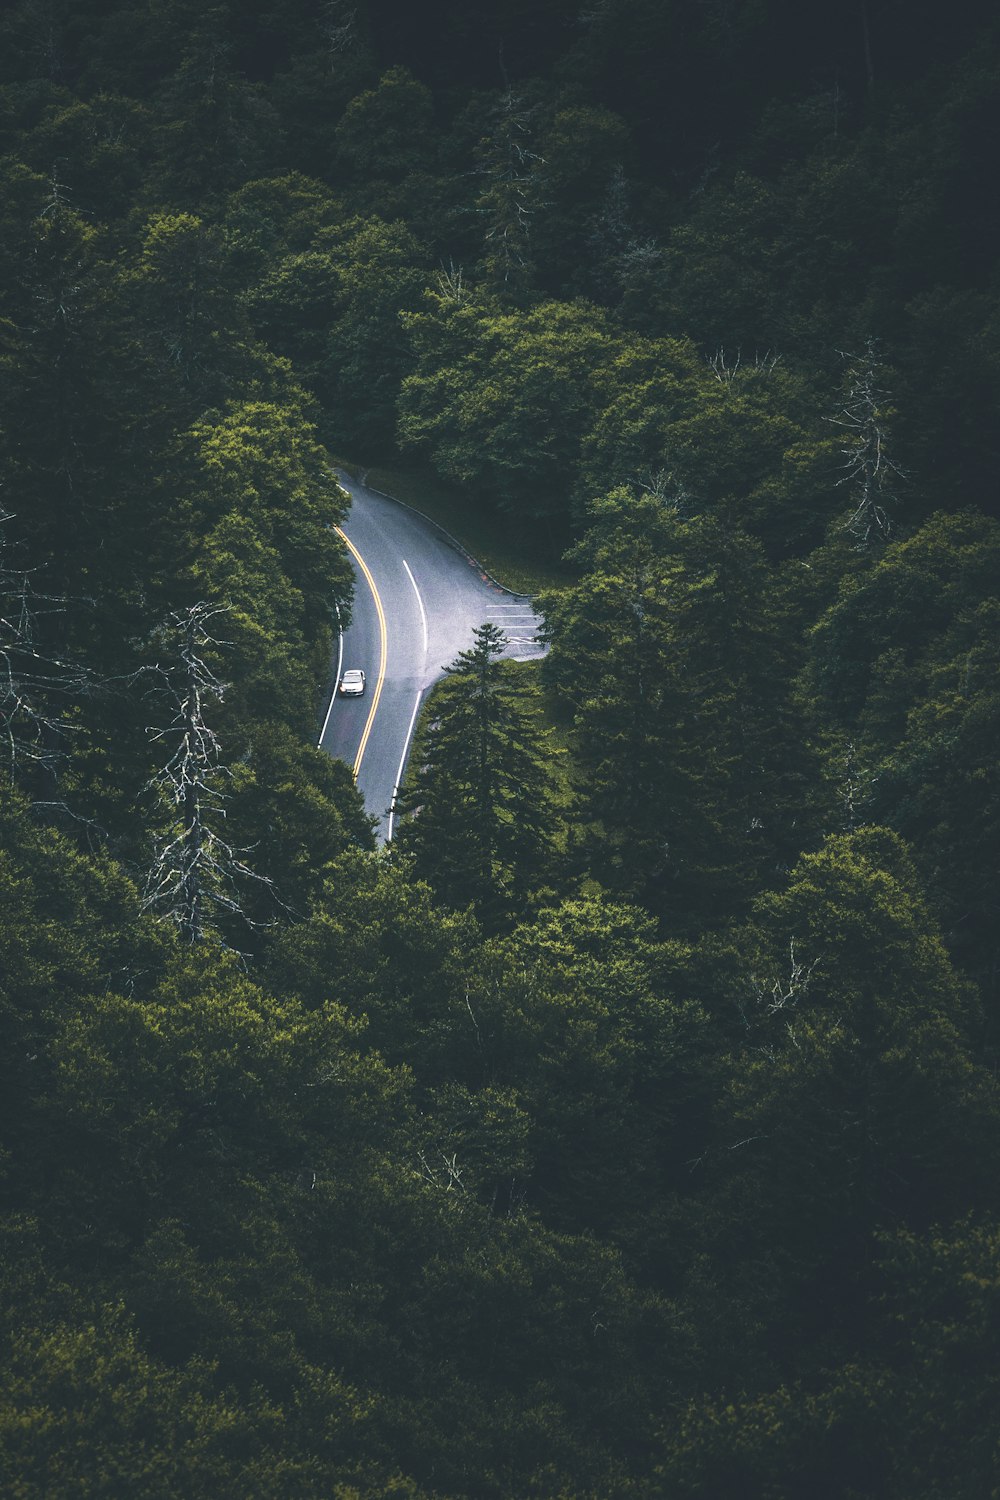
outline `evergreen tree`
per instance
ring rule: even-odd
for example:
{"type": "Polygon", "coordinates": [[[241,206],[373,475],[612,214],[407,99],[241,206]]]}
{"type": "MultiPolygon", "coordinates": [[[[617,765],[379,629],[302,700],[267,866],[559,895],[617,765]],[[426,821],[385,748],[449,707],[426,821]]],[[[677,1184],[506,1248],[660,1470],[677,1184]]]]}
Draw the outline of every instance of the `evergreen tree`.
{"type": "Polygon", "coordinates": [[[431,721],[415,754],[416,768],[404,795],[403,808],[410,814],[401,831],[400,843],[414,855],[415,869],[450,906],[471,905],[490,927],[523,905],[526,895],[544,879],[551,861],[556,823],[551,771],[546,762],[546,734],[538,728],[531,692],[517,677],[515,666],[501,659],[507,642],[500,628],[487,622],[474,632],[475,645],[449,665],[447,680],[433,701],[431,721]]]}
{"type": "MultiPolygon", "coordinates": [[[[996,1212],[995,1172],[1000,1150],[1000,1101],[992,1074],[976,1059],[982,1024],[976,989],[954,971],[926,905],[909,851],[896,834],[867,827],[852,835],[832,837],[796,865],[785,891],[762,898],[741,941],[745,976],[730,998],[745,1021],[720,1113],[719,1147],[701,1165],[710,1177],[713,1231],[727,1244],[739,1224],[741,1292],[770,1326],[772,1347],[790,1349],[833,1336],[829,1317],[855,1316],[868,1293],[876,1233],[905,1225],[919,1231],[961,1215],[970,1201],[996,1212]]],[[[711,1258],[723,1252],[717,1239],[711,1258]]]]}
{"type": "Polygon", "coordinates": [[[675,500],[620,489],[590,508],[591,527],[573,555],[586,569],[579,585],[543,600],[553,645],[544,673],[572,713],[591,872],[611,888],[628,894],[684,928],[724,921],[760,884],[774,881],[810,836],[809,760],[790,690],[792,644],[782,637],[777,592],[757,545],[720,517],[682,518],[675,500]]]}

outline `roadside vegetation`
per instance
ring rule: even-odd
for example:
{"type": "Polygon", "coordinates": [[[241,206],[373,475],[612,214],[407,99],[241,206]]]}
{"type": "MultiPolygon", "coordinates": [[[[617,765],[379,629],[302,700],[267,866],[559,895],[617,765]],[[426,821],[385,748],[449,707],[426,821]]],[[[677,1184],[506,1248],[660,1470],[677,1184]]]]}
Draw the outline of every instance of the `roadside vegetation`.
{"type": "Polygon", "coordinates": [[[469,493],[421,467],[399,463],[387,466],[338,461],[338,466],[380,491],[413,507],[445,530],[497,581],[513,592],[535,597],[546,589],[558,589],[570,583],[575,575],[555,537],[543,525],[510,527],[510,523],[490,509],[470,504],[469,493]]]}

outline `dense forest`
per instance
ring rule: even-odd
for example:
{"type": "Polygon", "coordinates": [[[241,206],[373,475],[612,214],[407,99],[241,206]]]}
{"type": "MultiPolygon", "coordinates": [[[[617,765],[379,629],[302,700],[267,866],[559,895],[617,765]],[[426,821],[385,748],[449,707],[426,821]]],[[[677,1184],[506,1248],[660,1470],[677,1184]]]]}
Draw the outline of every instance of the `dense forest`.
{"type": "Polygon", "coordinates": [[[0,1490],[12,1500],[262,1497],[721,1500],[975,1500],[998,1493],[1000,1264],[1000,496],[1000,24],[988,6],[920,0],[218,0],[20,0],[0,12],[0,1025],[0,1490]],[[549,649],[542,667],[513,667],[489,625],[451,666],[417,744],[399,837],[380,848],[349,768],[315,749],[316,727],[353,584],[332,457],[419,467],[562,563],[566,582],[540,596],[549,649]]]}

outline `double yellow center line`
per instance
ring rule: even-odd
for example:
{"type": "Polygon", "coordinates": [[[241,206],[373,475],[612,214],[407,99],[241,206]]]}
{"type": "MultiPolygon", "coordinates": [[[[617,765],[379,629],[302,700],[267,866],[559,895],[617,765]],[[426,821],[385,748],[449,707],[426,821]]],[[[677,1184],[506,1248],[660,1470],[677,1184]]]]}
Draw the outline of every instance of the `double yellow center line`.
{"type": "Polygon", "coordinates": [[[387,630],[384,609],[372,575],[367,565],[354,545],[340,527],[335,528],[356,561],[367,582],[373,598],[379,623],[380,641],[380,657],[377,681],[372,697],[370,709],[353,766],[353,775],[357,778],[376,714],[384,682],[387,662],[387,630]]]}

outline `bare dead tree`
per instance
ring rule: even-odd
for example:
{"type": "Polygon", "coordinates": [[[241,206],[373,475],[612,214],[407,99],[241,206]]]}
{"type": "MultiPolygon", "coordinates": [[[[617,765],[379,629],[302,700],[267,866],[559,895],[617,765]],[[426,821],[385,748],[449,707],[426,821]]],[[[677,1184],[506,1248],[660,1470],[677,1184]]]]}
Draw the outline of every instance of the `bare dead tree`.
{"type": "Polygon", "coordinates": [[[894,499],[893,477],[903,477],[903,470],[889,457],[888,446],[890,411],[888,391],[881,385],[883,367],[876,340],[869,337],[860,355],[841,354],[847,363],[846,392],[842,405],[830,420],[843,431],[844,476],[837,483],[851,487],[854,505],[844,526],[854,536],[859,547],[867,547],[874,540],[889,540],[892,524],[888,511],[894,499]]]}
{"type": "Polygon", "coordinates": [[[59,166],[60,162],[65,162],[67,158],[61,157],[53,161],[49,179],[50,196],[40,213],[39,218],[45,218],[56,217],[68,208],[72,189],[60,179],[59,166]]]}
{"type": "Polygon", "coordinates": [[[741,1016],[746,1029],[758,1039],[753,1051],[774,1062],[776,1056],[776,1046],[771,1034],[774,1021],[779,1020],[792,1044],[798,1046],[793,1018],[796,1008],[809,991],[817,958],[807,965],[798,957],[794,936],[789,942],[787,973],[762,976],[752,972],[748,977],[749,1005],[740,1002],[741,1016]]]}
{"type": "Polygon", "coordinates": [[[459,1191],[465,1193],[467,1189],[462,1177],[464,1169],[457,1163],[457,1152],[453,1152],[450,1157],[443,1152],[437,1153],[441,1163],[440,1167],[430,1160],[425,1151],[419,1151],[417,1156],[420,1166],[420,1175],[427,1183],[446,1192],[459,1191]]]}
{"type": "Polygon", "coordinates": [[[239,893],[240,881],[253,880],[270,887],[272,882],[251,870],[241,856],[248,851],[235,849],[218,832],[226,817],[225,788],[232,775],[222,762],[220,740],[206,719],[206,707],[223,699],[226,688],[205,658],[226,645],[209,631],[211,621],[229,612],[229,606],[199,602],[185,610],[171,614],[160,630],[163,641],[175,650],[175,662],[159,669],[175,714],[168,725],[146,729],[152,740],[170,745],[172,752],[165,765],[148,781],[146,790],[156,795],[168,811],[167,829],[156,845],[143,896],[143,907],[176,924],[186,941],[194,943],[217,931],[216,916],[220,911],[231,913],[256,926],[245,914],[239,893]]]}
{"type": "Polygon", "coordinates": [[[450,260],[447,267],[442,264],[436,276],[438,291],[441,301],[446,304],[460,305],[468,301],[470,294],[464,283],[463,267],[450,260]]]}
{"type": "Polygon", "coordinates": [[[537,168],[544,160],[530,148],[534,110],[524,106],[519,97],[508,86],[494,115],[493,127],[478,148],[479,171],[484,180],[477,202],[477,212],[488,220],[485,232],[486,268],[493,280],[508,286],[515,286],[524,279],[530,264],[530,223],[536,208],[537,168]]]}
{"type": "Polygon", "coordinates": [[[624,477],[624,482],[640,494],[649,496],[682,516],[690,515],[694,508],[694,497],[691,491],[672,470],[661,467],[646,469],[624,477]]]}
{"type": "Polygon", "coordinates": [[[656,271],[662,260],[662,250],[655,238],[638,233],[633,222],[630,188],[621,163],[613,166],[599,209],[588,221],[586,243],[592,265],[591,274],[595,285],[603,296],[620,295],[631,287],[641,284],[656,271]]]}
{"type": "Polygon", "coordinates": [[[840,785],[840,792],[844,815],[845,830],[850,833],[855,832],[858,825],[858,811],[865,783],[858,770],[856,748],[853,741],[848,741],[844,749],[843,764],[843,775],[840,785]]]}
{"type": "Polygon", "coordinates": [[[609,0],[596,0],[596,2],[586,6],[577,15],[575,25],[582,30],[602,26],[608,19],[612,8],[609,0]]]}
{"type": "Polygon", "coordinates": [[[806,966],[796,954],[796,943],[793,937],[789,943],[788,971],[786,975],[778,976],[770,975],[765,978],[755,975],[750,976],[751,991],[758,1010],[767,1016],[773,1016],[779,1012],[795,1006],[808,990],[817,960],[806,966]]]}
{"type": "Polygon", "coordinates": [[[742,351],[738,347],[734,357],[727,355],[724,347],[720,345],[712,356],[708,359],[708,363],[720,383],[730,387],[735,380],[742,362],[742,351]]]}
{"type": "Polygon", "coordinates": [[[60,742],[76,727],[70,711],[75,700],[91,686],[91,673],[48,648],[43,620],[66,611],[69,601],[62,596],[46,593],[34,587],[35,570],[11,565],[10,550],[5,543],[3,528],[14,516],[0,509],[0,730],[3,736],[7,774],[12,783],[21,769],[28,766],[51,772],[62,751],[60,742]]]}
{"type": "Polygon", "coordinates": [[[728,388],[733,386],[742,374],[769,375],[781,362],[781,356],[769,350],[755,353],[752,365],[744,365],[742,357],[742,349],[738,346],[735,356],[729,355],[721,344],[707,361],[717,380],[728,388]]]}
{"type": "Polygon", "coordinates": [[[358,7],[343,0],[328,0],[320,7],[319,18],[320,30],[330,54],[335,55],[349,52],[356,47],[358,40],[358,7]]]}

